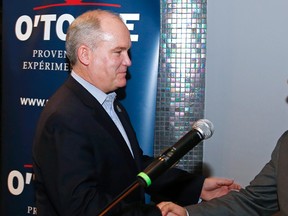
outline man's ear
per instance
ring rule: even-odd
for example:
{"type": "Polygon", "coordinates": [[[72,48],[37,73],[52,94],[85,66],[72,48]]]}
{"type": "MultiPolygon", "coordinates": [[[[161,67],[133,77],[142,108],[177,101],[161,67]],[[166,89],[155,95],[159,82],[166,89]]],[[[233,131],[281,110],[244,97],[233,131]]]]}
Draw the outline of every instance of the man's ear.
{"type": "Polygon", "coordinates": [[[78,49],[77,53],[79,61],[84,65],[86,66],[90,63],[91,55],[91,49],[85,45],[81,45],[78,49]]]}

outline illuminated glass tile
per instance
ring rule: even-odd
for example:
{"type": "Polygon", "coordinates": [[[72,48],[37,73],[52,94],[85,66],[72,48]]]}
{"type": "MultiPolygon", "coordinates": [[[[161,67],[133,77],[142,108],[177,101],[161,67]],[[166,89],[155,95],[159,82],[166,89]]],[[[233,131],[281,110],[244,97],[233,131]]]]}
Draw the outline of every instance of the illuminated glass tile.
{"type": "MultiPolygon", "coordinates": [[[[193,122],[203,117],[204,113],[205,85],[206,40],[206,22],[207,0],[161,0],[161,30],[160,51],[159,72],[158,76],[155,133],[154,155],[158,155],[166,148],[174,144],[186,133],[191,130],[191,126],[193,122]]],[[[200,172],[203,154],[203,150],[202,145],[199,145],[181,159],[178,165],[182,169],[193,172],[200,172]]]]}

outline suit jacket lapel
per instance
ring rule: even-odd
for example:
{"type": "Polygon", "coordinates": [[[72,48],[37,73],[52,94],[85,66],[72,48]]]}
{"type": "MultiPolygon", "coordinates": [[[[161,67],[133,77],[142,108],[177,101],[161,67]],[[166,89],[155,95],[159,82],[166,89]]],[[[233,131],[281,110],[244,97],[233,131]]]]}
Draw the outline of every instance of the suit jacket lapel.
{"type": "MultiPolygon", "coordinates": [[[[114,123],[113,121],[99,102],[81,85],[73,78],[70,76],[66,82],[66,86],[76,94],[82,102],[94,110],[94,116],[97,122],[105,128],[111,135],[115,141],[116,143],[120,145],[120,149],[124,152],[123,153],[127,155],[127,162],[134,165],[135,167],[135,162],[127,145],[125,141],[117,127],[114,123]]],[[[123,125],[125,129],[125,127],[127,125],[123,125]]],[[[128,137],[130,139],[129,134],[128,137]]],[[[118,115],[117,111],[116,112],[118,115]]]]}
{"type": "Polygon", "coordinates": [[[120,101],[115,100],[114,105],[114,107],[115,111],[119,118],[125,130],[127,135],[130,142],[131,148],[133,152],[134,158],[140,172],[142,166],[141,163],[142,150],[139,147],[139,146],[136,135],[130,121],[127,113],[124,107],[118,102],[120,101]]]}

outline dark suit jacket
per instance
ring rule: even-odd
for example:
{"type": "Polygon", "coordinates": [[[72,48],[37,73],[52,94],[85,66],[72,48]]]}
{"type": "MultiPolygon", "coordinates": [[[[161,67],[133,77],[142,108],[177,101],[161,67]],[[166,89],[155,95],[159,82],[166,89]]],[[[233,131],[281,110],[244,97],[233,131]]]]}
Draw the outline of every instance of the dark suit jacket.
{"type": "MultiPolygon", "coordinates": [[[[137,174],[145,168],[153,159],[144,155],[139,145],[134,131],[124,108],[119,102],[115,102],[116,111],[128,135],[135,158],[133,158],[121,134],[109,116],[98,101],[82,86],[70,76],[67,81],[60,88],[49,100],[40,117],[36,132],[33,148],[33,153],[36,193],[36,200],[38,215],[55,216],[53,215],[70,216],[78,215],[85,216],[95,215],[130,185],[135,182],[137,174]]],[[[157,179],[147,191],[157,198],[171,200],[183,204],[196,203],[199,197],[204,179],[203,177],[196,177],[186,172],[175,169],[171,169],[157,179]]],[[[138,187],[110,212],[118,215],[121,209],[123,215],[129,208],[127,215],[139,215],[135,212],[144,212],[143,215],[160,215],[160,211],[154,206],[141,206],[144,202],[144,188],[138,187]],[[129,204],[138,205],[136,208],[129,204]],[[129,209],[136,209],[134,212],[129,209]]]]}
{"type": "Polygon", "coordinates": [[[186,207],[191,216],[204,215],[204,216],[221,215],[257,216],[272,215],[279,211],[279,214],[283,216],[288,216],[288,131],[286,131],[280,138],[272,154],[271,159],[264,167],[262,170],[247,187],[239,192],[232,192],[227,195],[208,202],[201,203],[200,205],[186,207]]]}

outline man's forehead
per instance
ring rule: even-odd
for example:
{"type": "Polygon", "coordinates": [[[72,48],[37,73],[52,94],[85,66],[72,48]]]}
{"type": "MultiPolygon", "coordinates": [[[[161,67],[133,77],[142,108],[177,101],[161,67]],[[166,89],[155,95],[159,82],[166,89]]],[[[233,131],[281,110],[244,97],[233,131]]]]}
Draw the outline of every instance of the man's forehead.
{"type": "Polygon", "coordinates": [[[113,41],[111,40],[115,39],[111,33],[107,32],[103,32],[101,36],[101,40],[106,41],[113,41]]]}

